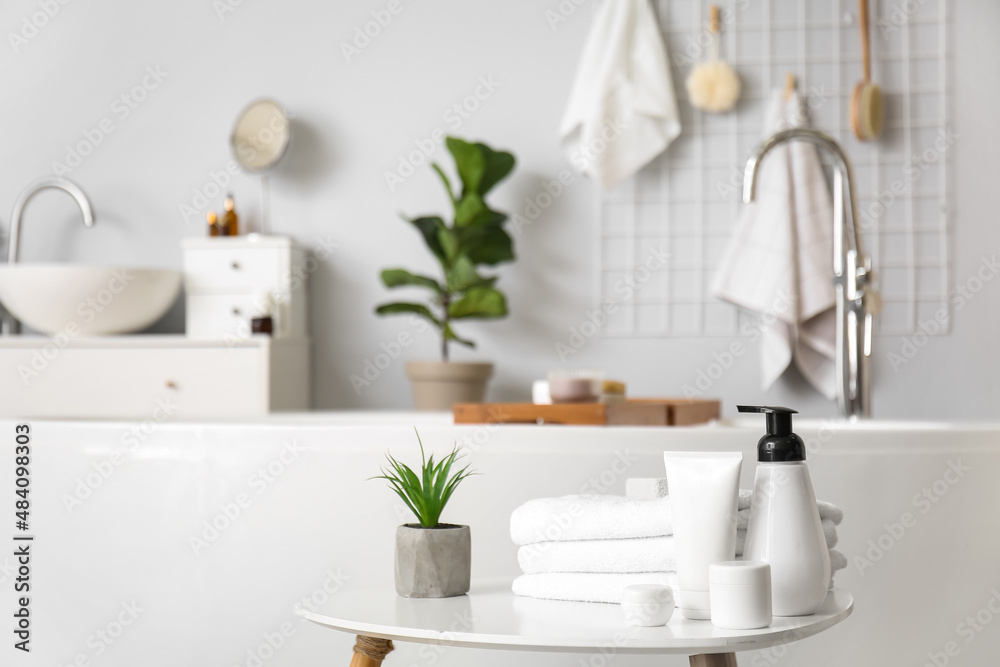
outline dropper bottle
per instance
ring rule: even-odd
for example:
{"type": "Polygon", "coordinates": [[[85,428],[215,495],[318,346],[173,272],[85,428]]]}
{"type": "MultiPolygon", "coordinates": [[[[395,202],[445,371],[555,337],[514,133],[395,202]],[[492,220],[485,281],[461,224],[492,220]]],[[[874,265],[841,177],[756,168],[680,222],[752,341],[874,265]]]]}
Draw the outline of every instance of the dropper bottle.
{"type": "Polygon", "coordinates": [[[229,236],[235,236],[239,234],[238,227],[238,216],[234,209],[234,199],[231,193],[226,196],[224,204],[224,211],[221,222],[221,229],[222,235],[229,236]]]}

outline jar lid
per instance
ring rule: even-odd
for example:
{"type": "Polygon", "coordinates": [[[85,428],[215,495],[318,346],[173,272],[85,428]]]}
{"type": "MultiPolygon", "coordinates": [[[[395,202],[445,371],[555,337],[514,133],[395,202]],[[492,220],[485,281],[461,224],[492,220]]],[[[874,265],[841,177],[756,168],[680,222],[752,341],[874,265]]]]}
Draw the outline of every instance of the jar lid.
{"type": "Polygon", "coordinates": [[[754,561],[726,561],[709,564],[709,576],[710,584],[735,585],[753,585],[770,587],[771,579],[771,572],[769,563],[754,561]]]}
{"type": "Polygon", "coordinates": [[[622,603],[638,603],[642,604],[652,602],[665,603],[674,601],[673,591],[670,586],[658,584],[635,584],[624,587],[622,598],[622,603]]]}

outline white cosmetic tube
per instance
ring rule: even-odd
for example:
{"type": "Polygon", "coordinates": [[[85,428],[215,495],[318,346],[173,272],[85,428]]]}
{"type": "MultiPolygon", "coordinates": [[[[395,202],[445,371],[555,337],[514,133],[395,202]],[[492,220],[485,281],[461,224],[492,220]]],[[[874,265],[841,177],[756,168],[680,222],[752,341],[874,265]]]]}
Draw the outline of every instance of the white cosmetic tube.
{"type": "Polygon", "coordinates": [[[679,588],[677,602],[681,614],[688,619],[709,620],[711,616],[709,598],[709,564],[735,559],[736,526],[739,492],[739,482],[743,455],[738,452],[665,452],[664,456],[675,540],[679,588]]]}

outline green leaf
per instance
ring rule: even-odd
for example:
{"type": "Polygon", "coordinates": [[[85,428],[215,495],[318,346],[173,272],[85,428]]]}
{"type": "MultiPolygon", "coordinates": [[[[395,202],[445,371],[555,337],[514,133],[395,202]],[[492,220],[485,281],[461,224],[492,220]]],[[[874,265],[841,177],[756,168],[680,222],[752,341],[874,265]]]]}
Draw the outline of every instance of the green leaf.
{"type": "Polygon", "coordinates": [[[446,266],[454,261],[459,252],[460,246],[459,239],[456,233],[451,229],[444,227],[438,231],[438,237],[440,245],[443,249],[446,266]]]}
{"type": "Polygon", "coordinates": [[[445,324],[442,333],[445,340],[451,340],[474,349],[475,345],[474,341],[461,338],[455,333],[449,324],[445,324]]]}
{"type": "Polygon", "coordinates": [[[485,278],[477,274],[474,265],[467,255],[462,254],[457,257],[455,261],[447,272],[446,280],[448,289],[453,292],[463,292],[470,288],[481,286],[488,287],[493,285],[498,278],[492,277],[485,278]]]}
{"type": "Polygon", "coordinates": [[[439,294],[442,290],[441,285],[435,280],[429,277],[418,275],[402,269],[387,269],[382,271],[381,276],[384,286],[391,288],[405,286],[419,286],[426,287],[433,290],[439,294]]]}
{"type": "Polygon", "coordinates": [[[439,232],[447,227],[445,223],[440,217],[434,216],[429,216],[407,220],[419,230],[424,239],[427,246],[439,261],[443,263],[446,261],[446,253],[439,240],[439,232]]]}
{"type": "Polygon", "coordinates": [[[478,194],[485,196],[498,182],[502,180],[513,170],[516,160],[510,152],[496,151],[483,144],[476,144],[483,151],[485,162],[485,170],[479,186],[478,194]]]}
{"type": "Polygon", "coordinates": [[[505,316],[507,312],[506,300],[504,294],[491,287],[478,287],[467,290],[462,298],[449,304],[449,316],[454,319],[471,318],[496,318],[505,316]]]}
{"type": "Polygon", "coordinates": [[[512,261],[515,257],[513,250],[513,243],[511,237],[500,226],[491,226],[475,230],[464,243],[466,253],[471,261],[475,264],[495,265],[503,262],[512,261]]]}
{"type": "Polygon", "coordinates": [[[486,170],[486,161],[483,153],[476,144],[472,144],[455,137],[446,137],[446,144],[455,161],[457,170],[463,185],[463,198],[466,193],[480,193],[480,184],[486,170]]]}
{"type": "Polygon", "coordinates": [[[454,204],[457,202],[450,180],[439,165],[435,163],[432,163],[432,167],[438,175],[442,181],[446,190],[450,200],[454,204]]]}
{"type": "Polygon", "coordinates": [[[376,309],[376,313],[380,315],[407,313],[413,313],[421,316],[427,319],[440,328],[441,324],[440,320],[425,306],[421,304],[398,302],[380,305],[376,309]]]}
{"type": "Polygon", "coordinates": [[[514,156],[508,152],[496,151],[481,143],[473,144],[454,137],[447,137],[446,144],[456,162],[456,166],[463,184],[463,197],[469,193],[474,193],[482,197],[511,172],[515,164],[514,156]]]}

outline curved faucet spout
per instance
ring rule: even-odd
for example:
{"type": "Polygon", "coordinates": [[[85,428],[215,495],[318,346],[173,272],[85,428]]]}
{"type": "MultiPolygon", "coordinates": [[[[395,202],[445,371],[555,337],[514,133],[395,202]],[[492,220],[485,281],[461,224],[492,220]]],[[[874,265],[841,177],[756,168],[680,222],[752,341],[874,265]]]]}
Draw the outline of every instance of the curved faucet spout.
{"type": "Polygon", "coordinates": [[[94,223],[92,207],[85,193],[73,182],[61,177],[46,177],[36,181],[25,188],[15,203],[11,218],[8,246],[8,263],[13,264],[17,262],[21,221],[26,204],[35,194],[44,189],[51,188],[63,190],[72,196],[80,208],[83,215],[83,222],[86,227],[92,227],[94,223]]]}
{"type": "MultiPolygon", "coordinates": [[[[786,142],[795,140],[806,141],[818,146],[833,157],[835,161],[835,186],[839,177],[846,186],[847,202],[847,212],[851,219],[850,224],[846,226],[848,241],[859,256],[864,254],[862,237],[857,213],[858,209],[854,185],[853,170],[851,163],[840,144],[828,134],[811,128],[792,128],[775,133],[759,144],[745,164],[743,188],[743,203],[751,203],[755,200],[759,168],[764,157],[773,149],[786,142]]],[[[837,209],[845,203],[835,199],[839,188],[835,187],[835,198],[834,205],[837,209]]]]}
{"type": "Polygon", "coordinates": [[[746,163],[744,174],[743,201],[748,204],[755,200],[759,167],[765,156],[776,147],[788,141],[806,141],[818,146],[834,159],[833,185],[833,269],[836,294],[836,359],[837,399],[843,416],[853,419],[870,416],[870,369],[871,341],[874,312],[871,307],[871,261],[864,251],[851,163],[837,140],[824,133],[810,128],[793,128],[777,132],[763,141],[755,150],[746,163]]]}

